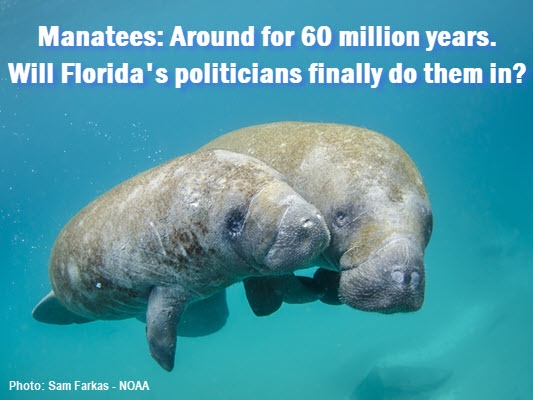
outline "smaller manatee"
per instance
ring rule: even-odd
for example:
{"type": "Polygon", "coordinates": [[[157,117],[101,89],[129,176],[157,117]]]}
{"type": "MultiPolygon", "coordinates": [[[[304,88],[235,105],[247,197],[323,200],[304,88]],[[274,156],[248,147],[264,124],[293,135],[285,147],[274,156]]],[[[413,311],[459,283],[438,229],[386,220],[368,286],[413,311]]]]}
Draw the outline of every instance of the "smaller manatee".
{"type": "Polygon", "coordinates": [[[41,322],[57,324],[83,323],[99,319],[123,319],[133,317],[146,321],[146,333],[151,355],[164,369],[171,371],[174,365],[176,335],[195,336],[218,330],[227,317],[224,288],[247,277],[283,275],[305,266],[329,244],[329,233],[323,218],[315,207],[308,203],[291,188],[280,173],[252,157],[223,150],[215,150],[183,156],[131,178],[98,198],[78,213],[61,231],[52,250],[49,267],[52,290],[34,309],[33,317],[41,322]],[[181,317],[187,307],[192,311],[182,326],[177,328],[181,317]],[[214,313],[213,322],[205,315],[205,310],[214,313]]]}

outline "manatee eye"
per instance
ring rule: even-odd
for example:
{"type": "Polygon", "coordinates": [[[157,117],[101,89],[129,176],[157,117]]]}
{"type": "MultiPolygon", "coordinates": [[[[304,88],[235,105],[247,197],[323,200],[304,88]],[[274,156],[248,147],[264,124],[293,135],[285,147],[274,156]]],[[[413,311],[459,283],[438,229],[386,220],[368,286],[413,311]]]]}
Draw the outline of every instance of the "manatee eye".
{"type": "Polygon", "coordinates": [[[335,211],[333,221],[334,225],[340,228],[344,226],[349,222],[348,213],[346,210],[342,209],[340,210],[335,211]]]}
{"type": "Polygon", "coordinates": [[[230,213],[227,219],[226,223],[226,227],[229,234],[232,238],[237,236],[241,233],[244,223],[245,217],[243,212],[239,210],[235,210],[230,213]]]}

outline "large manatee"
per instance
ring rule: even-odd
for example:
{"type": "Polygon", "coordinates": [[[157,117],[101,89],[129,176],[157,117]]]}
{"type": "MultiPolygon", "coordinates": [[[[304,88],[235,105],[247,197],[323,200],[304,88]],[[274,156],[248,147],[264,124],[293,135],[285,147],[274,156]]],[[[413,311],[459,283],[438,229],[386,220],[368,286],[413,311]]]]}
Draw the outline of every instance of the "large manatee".
{"type": "MultiPolygon", "coordinates": [[[[151,355],[165,370],[173,369],[178,321],[187,306],[197,301],[203,306],[195,311],[209,309],[225,318],[225,308],[216,308],[226,298],[219,294],[224,288],[247,277],[286,274],[308,264],[329,243],[329,234],[323,218],[316,209],[296,193],[278,172],[252,157],[223,150],[215,150],[183,156],[131,178],[98,198],[82,210],[64,227],[53,246],[49,267],[52,292],[39,303],[33,312],[36,320],[56,324],[83,323],[98,319],[121,319],[135,317],[146,321],[146,332],[151,355]]],[[[197,313],[191,313],[190,324],[199,324],[195,317],[203,318],[197,313]]]]}
{"type": "MultiPolygon", "coordinates": [[[[294,189],[321,211],[325,218],[332,238],[321,260],[314,260],[315,264],[340,273],[319,269],[315,275],[315,280],[326,292],[324,302],[333,303],[339,300],[356,309],[386,313],[416,311],[423,305],[425,285],[424,252],[432,232],[432,213],[428,195],[421,176],[414,163],[400,146],[390,139],[373,131],[353,126],[321,123],[281,122],[244,128],[221,136],[206,145],[203,149],[226,149],[250,155],[262,160],[285,175],[294,189]]],[[[282,303],[286,282],[275,285],[276,278],[245,280],[247,295],[256,314],[265,315],[275,311],[282,303]]]]}

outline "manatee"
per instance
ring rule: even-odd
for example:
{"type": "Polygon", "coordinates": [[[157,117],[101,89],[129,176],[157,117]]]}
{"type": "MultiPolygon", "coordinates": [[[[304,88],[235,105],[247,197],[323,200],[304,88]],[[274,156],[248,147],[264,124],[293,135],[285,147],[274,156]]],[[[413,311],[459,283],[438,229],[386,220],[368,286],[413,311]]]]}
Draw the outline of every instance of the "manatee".
{"type": "MultiPolygon", "coordinates": [[[[422,306],[425,292],[424,252],[432,233],[433,219],[427,192],[418,169],[403,149],[391,139],[370,130],[353,126],[327,123],[280,122],[248,127],[225,134],[213,140],[200,150],[220,148],[247,154],[262,160],[285,175],[292,187],[308,201],[319,209],[325,219],[331,235],[329,247],[312,263],[320,268],[315,275],[316,285],[327,304],[343,303],[360,310],[388,313],[416,311],[422,306]]],[[[281,303],[268,297],[268,293],[279,293],[281,285],[273,285],[276,279],[251,278],[243,281],[253,309],[261,310],[260,316],[276,311],[281,303]],[[274,289],[260,289],[261,283],[274,289]]]]}
{"type": "Polygon", "coordinates": [[[452,374],[451,370],[430,367],[414,366],[375,366],[361,382],[357,386],[352,393],[350,399],[355,400],[422,400],[434,398],[435,392],[448,381],[452,374]]]}
{"type": "MultiPolygon", "coordinates": [[[[329,232],[321,214],[290,187],[280,173],[252,157],[221,150],[184,155],[133,177],[102,195],[83,209],[62,229],[52,249],[49,268],[52,291],[34,308],[33,317],[41,322],[57,324],[83,323],[95,320],[110,320],[134,317],[146,321],[146,333],[151,355],[166,370],[171,371],[174,365],[177,328],[180,317],[188,305],[201,301],[208,305],[212,298],[215,304],[225,303],[225,296],[219,293],[226,287],[247,277],[283,275],[307,265],[329,243],[329,232]]],[[[214,314],[223,316],[219,323],[224,323],[227,309],[215,307],[214,314]]],[[[197,324],[193,313],[190,320],[192,325],[197,324]]],[[[186,336],[189,330],[186,324],[183,329],[186,336]]],[[[193,334],[198,334],[197,327],[192,327],[193,334]]]]}
{"type": "MultiPolygon", "coordinates": [[[[246,292],[246,296],[253,311],[257,316],[265,316],[280,308],[283,302],[291,304],[299,304],[312,302],[318,300],[326,302],[328,288],[325,288],[321,281],[304,276],[298,276],[291,274],[286,275],[257,278],[248,278],[244,280],[246,292]]],[[[213,318],[220,320],[223,318],[223,311],[220,311],[215,314],[215,308],[219,310],[224,310],[225,300],[221,294],[216,294],[213,299],[209,299],[209,304],[204,300],[206,304],[202,304],[202,310],[191,310],[187,316],[195,322],[189,324],[190,330],[199,331],[206,323],[201,323],[204,319],[200,316],[206,313],[208,308],[213,318]]],[[[222,326],[220,324],[212,327],[207,333],[213,333],[218,326],[219,330],[222,326]]],[[[215,325],[211,322],[209,326],[215,325]]]]}

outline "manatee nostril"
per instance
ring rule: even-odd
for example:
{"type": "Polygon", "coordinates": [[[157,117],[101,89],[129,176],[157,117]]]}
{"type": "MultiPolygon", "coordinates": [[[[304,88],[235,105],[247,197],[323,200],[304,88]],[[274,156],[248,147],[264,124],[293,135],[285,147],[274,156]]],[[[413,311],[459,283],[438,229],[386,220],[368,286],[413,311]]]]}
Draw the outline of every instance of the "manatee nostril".
{"type": "Polygon", "coordinates": [[[395,269],[391,274],[393,280],[398,283],[408,285],[413,288],[417,288],[421,280],[421,276],[419,272],[415,271],[411,272],[413,273],[405,272],[401,271],[403,270],[395,269]]]}
{"type": "Polygon", "coordinates": [[[411,274],[411,285],[417,287],[420,281],[420,274],[416,271],[411,274]]]}
{"type": "Polygon", "coordinates": [[[399,270],[395,270],[392,272],[392,276],[393,280],[397,282],[398,283],[403,283],[404,278],[404,274],[399,270]]]}
{"type": "Polygon", "coordinates": [[[305,228],[312,228],[314,224],[313,223],[311,219],[307,218],[308,219],[303,220],[302,227],[305,228]]]}

